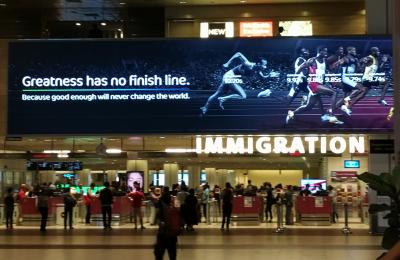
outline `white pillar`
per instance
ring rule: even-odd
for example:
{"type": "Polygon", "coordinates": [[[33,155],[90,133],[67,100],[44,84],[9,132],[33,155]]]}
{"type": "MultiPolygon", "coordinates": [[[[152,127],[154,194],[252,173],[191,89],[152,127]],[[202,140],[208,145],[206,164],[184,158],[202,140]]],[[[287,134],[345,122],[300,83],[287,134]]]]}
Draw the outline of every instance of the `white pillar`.
{"type": "Polygon", "coordinates": [[[173,184],[177,183],[177,175],[179,170],[179,165],[174,163],[167,163],[163,165],[163,167],[165,174],[165,185],[170,187],[171,188],[173,184]]]}

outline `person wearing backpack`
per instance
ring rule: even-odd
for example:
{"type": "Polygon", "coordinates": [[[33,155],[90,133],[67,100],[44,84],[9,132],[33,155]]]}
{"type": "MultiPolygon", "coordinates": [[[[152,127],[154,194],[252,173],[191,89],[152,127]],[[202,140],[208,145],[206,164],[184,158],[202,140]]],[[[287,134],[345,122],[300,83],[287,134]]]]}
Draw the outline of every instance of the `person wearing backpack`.
{"type": "Polygon", "coordinates": [[[180,220],[181,220],[179,210],[175,208],[171,205],[171,194],[167,186],[163,188],[162,196],[159,201],[157,206],[158,210],[156,218],[159,225],[159,228],[157,234],[157,238],[154,250],[155,260],[162,260],[166,249],[170,260],[176,260],[177,254],[177,238],[180,232],[181,225],[180,220]]]}
{"type": "Polygon", "coordinates": [[[229,229],[230,220],[233,206],[233,190],[231,185],[228,181],[225,186],[225,188],[222,193],[222,200],[223,216],[222,221],[221,230],[224,230],[224,226],[226,222],[226,230],[230,230],[229,229]]]}
{"type": "Polygon", "coordinates": [[[67,221],[69,224],[69,228],[72,229],[73,229],[73,225],[72,227],[73,222],[72,218],[73,216],[73,208],[76,206],[77,202],[76,200],[71,193],[71,192],[70,188],[67,188],[66,193],[64,196],[64,229],[67,229],[67,221]],[[68,221],[69,219],[69,223],[68,221]]]}

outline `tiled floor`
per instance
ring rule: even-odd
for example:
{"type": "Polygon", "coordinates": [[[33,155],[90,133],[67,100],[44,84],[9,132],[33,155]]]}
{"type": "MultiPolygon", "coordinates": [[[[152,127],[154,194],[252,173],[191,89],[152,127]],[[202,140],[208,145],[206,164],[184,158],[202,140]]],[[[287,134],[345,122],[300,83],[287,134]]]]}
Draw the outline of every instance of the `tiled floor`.
{"type": "MultiPolygon", "coordinates": [[[[360,259],[374,259],[381,254],[380,244],[381,236],[369,236],[367,226],[360,224],[352,224],[353,234],[346,236],[341,233],[342,224],[326,227],[315,227],[289,226],[282,235],[274,233],[276,224],[269,223],[254,227],[234,227],[228,232],[219,230],[217,224],[210,225],[202,224],[198,227],[195,232],[185,233],[179,237],[178,259],[202,260],[206,259],[227,259],[232,260],[241,259],[321,259],[325,260],[332,259],[336,260],[345,259],[355,260],[360,259]]],[[[117,227],[110,231],[104,231],[100,228],[82,226],[78,226],[73,230],[64,230],[59,227],[50,227],[46,234],[40,234],[36,227],[18,227],[12,231],[7,231],[0,227],[0,259],[5,260],[21,259],[34,260],[50,260],[93,259],[97,260],[110,259],[153,259],[152,248],[155,241],[156,228],[148,226],[146,230],[134,230],[131,225],[117,227]]]]}

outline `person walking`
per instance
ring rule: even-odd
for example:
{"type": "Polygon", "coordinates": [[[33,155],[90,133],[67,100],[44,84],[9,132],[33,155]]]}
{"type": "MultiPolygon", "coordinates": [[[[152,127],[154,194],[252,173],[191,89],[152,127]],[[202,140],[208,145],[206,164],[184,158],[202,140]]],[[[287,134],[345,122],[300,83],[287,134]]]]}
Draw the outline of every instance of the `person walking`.
{"type": "Polygon", "coordinates": [[[99,196],[101,204],[102,211],[103,223],[104,229],[111,229],[112,215],[113,194],[110,189],[110,185],[109,181],[104,183],[105,188],[100,191],[100,195],[99,196]]]}
{"type": "Polygon", "coordinates": [[[225,224],[226,222],[226,230],[229,230],[230,221],[233,205],[233,190],[231,185],[228,181],[225,185],[225,188],[222,193],[222,202],[223,216],[222,221],[221,230],[224,230],[225,224]]]}
{"type": "Polygon", "coordinates": [[[45,187],[43,187],[39,192],[37,199],[37,203],[38,209],[41,215],[41,220],[40,231],[42,232],[46,232],[46,228],[48,216],[49,206],[49,198],[51,194],[51,192],[45,187]]]}
{"type": "Polygon", "coordinates": [[[67,229],[67,221],[70,229],[73,229],[73,208],[76,206],[77,202],[76,200],[71,193],[71,192],[70,188],[67,188],[66,193],[64,196],[64,229],[67,229]]]}
{"type": "Polygon", "coordinates": [[[181,226],[179,221],[175,221],[180,219],[176,209],[175,210],[171,204],[171,194],[167,186],[163,188],[162,196],[159,201],[157,206],[158,210],[157,215],[157,221],[159,225],[156,242],[154,249],[155,260],[162,260],[166,249],[170,260],[176,260],[177,256],[177,237],[179,234],[180,228],[181,226]]]}
{"type": "Polygon", "coordinates": [[[13,229],[13,220],[14,204],[15,200],[14,199],[13,189],[12,188],[8,188],[7,190],[7,194],[4,199],[4,208],[6,219],[6,228],[9,229],[13,229]]]}

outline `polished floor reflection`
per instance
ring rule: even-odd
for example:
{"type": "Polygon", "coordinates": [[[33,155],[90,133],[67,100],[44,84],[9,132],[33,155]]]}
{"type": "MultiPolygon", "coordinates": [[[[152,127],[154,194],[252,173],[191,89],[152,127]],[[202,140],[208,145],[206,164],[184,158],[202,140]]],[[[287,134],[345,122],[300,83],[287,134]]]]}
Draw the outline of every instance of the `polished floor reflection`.
{"type": "MultiPolygon", "coordinates": [[[[179,237],[178,259],[202,260],[206,258],[217,259],[241,260],[246,259],[336,259],[364,259],[376,259],[382,252],[379,245],[381,240],[381,236],[371,236],[366,228],[362,226],[354,226],[352,235],[344,236],[340,231],[341,225],[320,228],[318,227],[306,228],[299,226],[292,226],[287,228],[284,233],[278,234],[274,233],[274,225],[270,224],[254,227],[234,227],[229,231],[220,231],[216,225],[201,224],[195,232],[185,233],[179,237]]],[[[115,258],[122,259],[154,259],[152,249],[155,238],[156,228],[148,226],[146,230],[134,230],[129,224],[109,231],[94,227],[77,226],[74,230],[64,230],[60,228],[51,228],[44,234],[40,234],[36,228],[28,228],[18,227],[12,231],[7,231],[0,227],[0,259],[55,260],[78,258],[83,259],[94,259],[98,260],[115,258]]]]}

